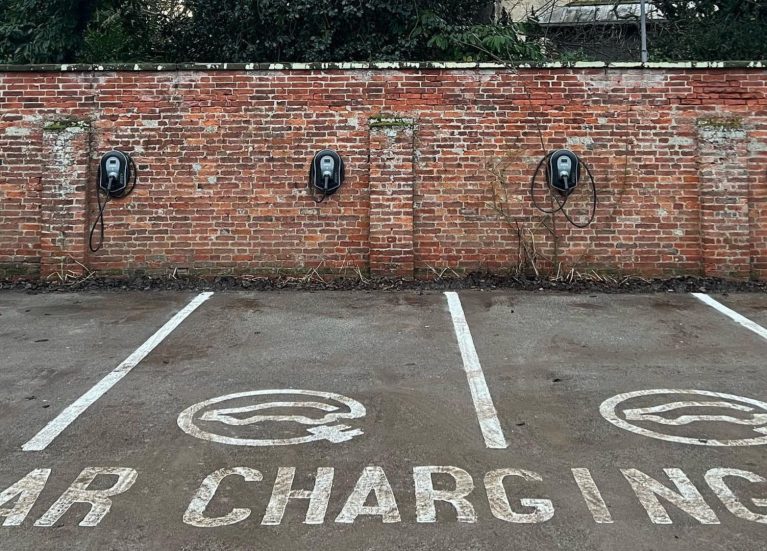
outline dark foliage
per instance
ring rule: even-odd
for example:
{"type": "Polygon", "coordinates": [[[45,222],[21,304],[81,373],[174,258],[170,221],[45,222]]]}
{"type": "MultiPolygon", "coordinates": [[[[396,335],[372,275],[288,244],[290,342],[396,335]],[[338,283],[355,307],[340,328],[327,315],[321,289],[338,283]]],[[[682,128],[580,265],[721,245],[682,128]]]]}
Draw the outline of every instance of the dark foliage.
{"type": "Polygon", "coordinates": [[[767,59],[767,0],[701,0],[689,1],[667,0],[653,0],[667,21],[664,25],[658,27],[658,32],[653,41],[653,58],[673,60],[740,60],[767,59]]]}
{"type": "Polygon", "coordinates": [[[435,34],[457,27],[466,27],[489,21],[488,0],[134,0],[0,0],[0,63],[124,62],[161,60],[167,62],[312,61],[422,59],[449,59],[454,49],[429,43],[435,34]]]}
{"type": "Polygon", "coordinates": [[[440,28],[440,21],[448,21],[454,25],[465,25],[478,22],[485,12],[486,0],[429,0],[418,2],[411,0],[290,0],[261,0],[253,1],[229,0],[188,0],[187,5],[191,15],[182,26],[174,53],[174,58],[199,61],[331,61],[418,59],[431,59],[438,50],[429,46],[429,40],[440,28]]]}
{"type": "MultiPolygon", "coordinates": [[[[555,59],[636,59],[638,55],[638,22],[610,25],[544,30],[533,22],[522,24],[489,24],[493,0],[0,0],[0,63],[146,62],[233,62],[415,60],[502,60],[507,61],[555,59]]],[[[651,58],[655,60],[767,59],[767,0],[648,0],[653,2],[667,20],[650,25],[651,58]]]]}
{"type": "Polygon", "coordinates": [[[81,46],[85,31],[97,8],[97,0],[0,0],[0,60],[7,62],[37,63],[48,62],[62,62],[74,59],[81,46]]]}

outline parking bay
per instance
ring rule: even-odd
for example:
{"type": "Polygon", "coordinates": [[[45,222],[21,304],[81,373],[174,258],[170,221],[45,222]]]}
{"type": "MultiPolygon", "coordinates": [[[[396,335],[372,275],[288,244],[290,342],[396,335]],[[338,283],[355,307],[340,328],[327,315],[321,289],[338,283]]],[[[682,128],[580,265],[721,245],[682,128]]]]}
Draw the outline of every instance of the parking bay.
{"type": "MultiPolygon", "coordinates": [[[[0,536],[12,549],[76,544],[84,548],[167,547],[171,548],[370,549],[408,548],[505,549],[513,539],[519,548],[619,549],[702,548],[714,541],[721,549],[761,549],[765,525],[733,515],[707,484],[706,473],[721,467],[767,476],[763,446],[705,446],[661,440],[615,427],[600,414],[600,404],[615,395],[650,389],[701,389],[764,401],[763,352],[767,343],[690,296],[587,296],[468,291],[459,296],[507,448],[489,449],[476,417],[489,413],[475,407],[446,297],[440,293],[312,293],[216,294],[198,308],[123,380],[98,400],[41,452],[23,452],[20,445],[58,412],[28,414],[15,406],[26,391],[7,395],[0,489],[8,487],[34,469],[51,469],[50,477],[24,523],[0,529],[0,536]],[[136,479],[128,490],[112,498],[111,510],[93,527],[77,526],[90,506],[76,503],[55,522],[56,531],[35,525],[85,467],[133,469],[136,479]],[[688,494],[687,511],[660,499],[673,525],[665,526],[652,519],[624,472],[634,469],[679,492],[665,470],[674,468],[687,477],[711,512],[688,494]],[[596,516],[574,474],[595,484],[611,517],[596,516]],[[289,499],[282,513],[279,497],[293,475],[293,490],[321,487],[312,509],[308,500],[289,499]],[[181,413],[202,404],[185,418],[181,413]],[[338,417],[322,424],[323,415],[338,417]]],[[[69,337],[69,347],[82,352],[83,385],[109,371],[108,360],[88,361],[88,331],[69,337]]],[[[152,293],[130,296],[130,304],[154,303],[144,319],[124,320],[122,335],[130,336],[133,321],[143,328],[161,325],[162,302],[152,293]]],[[[731,483],[741,502],[757,513],[767,485],[740,480],[731,483]]],[[[748,439],[750,426],[713,423],[712,439],[748,439]]],[[[57,403],[74,397],[70,387],[59,384],[40,387],[57,403]]],[[[89,298],[104,303],[103,316],[113,316],[125,294],[89,298]]],[[[46,298],[23,296],[12,308],[18,309],[46,298]]],[[[106,474],[91,487],[109,487],[117,475],[106,474]]],[[[169,311],[189,298],[165,297],[169,311]]],[[[679,425],[667,431],[682,438],[689,427],[679,425]]],[[[652,394],[634,404],[649,408],[652,394]]]]}

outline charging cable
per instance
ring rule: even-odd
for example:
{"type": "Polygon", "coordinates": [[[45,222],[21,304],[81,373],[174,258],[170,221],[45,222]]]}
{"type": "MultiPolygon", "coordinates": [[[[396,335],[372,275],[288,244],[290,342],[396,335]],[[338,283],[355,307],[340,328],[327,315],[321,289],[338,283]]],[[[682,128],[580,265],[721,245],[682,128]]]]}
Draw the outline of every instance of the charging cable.
{"type": "Polygon", "coordinates": [[[121,199],[130,195],[135,187],[137,180],[137,172],[135,163],[129,155],[125,155],[129,164],[132,182],[120,189],[113,191],[114,187],[113,185],[118,179],[118,173],[110,173],[108,176],[108,185],[106,190],[100,185],[101,179],[101,165],[99,165],[99,171],[97,177],[97,200],[99,209],[97,217],[90,230],[89,237],[89,248],[91,252],[96,252],[102,248],[104,240],[104,212],[109,201],[113,199],[121,199]],[[94,245],[94,237],[97,227],[99,228],[99,241],[94,245]]]}
{"type": "Polygon", "coordinates": [[[591,193],[589,215],[588,220],[584,223],[576,222],[565,207],[572,193],[564,194],[554,189],[551,185],[547,185],[550,194],[557,206],[550,209],[546,209],[538,204],[535,197],[535,192],[537,185],[537,179],[542,167],[547,164],[554,152],[551,152],[544,156],[540,161],[535,170],[531,179],[530,188],[530,194],[532,202],[536,209],[546,214],[554,214],[558,212],[562,213],[570,224],[578,228],[584,228],[589,226],[593,221],[595,217],[598,202],[596,185],[595,180],[589,166],[578,157],[578,163],[585,168],[589,178],[589,185],[591,193]]]}

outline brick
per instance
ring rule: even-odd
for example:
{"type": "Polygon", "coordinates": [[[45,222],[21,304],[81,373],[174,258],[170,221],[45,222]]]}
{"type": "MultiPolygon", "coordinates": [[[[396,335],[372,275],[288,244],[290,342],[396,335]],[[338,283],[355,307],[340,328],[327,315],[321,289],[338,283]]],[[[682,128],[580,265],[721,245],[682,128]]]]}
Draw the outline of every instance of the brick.
{"type": "MultiPolygon", "coordinates": [[[[147,72],[87,73],[0,73],[0,274],[23,268],[46,275],[65,270],[159,271],[178,268],[210,273],[284,268],[298,270],[316,267],[334,273],[358,267],[379,275],[428,277],[446,267],[459,271],[512,269],[521,263],[518,229],[493,209],[493,185],[501,181],[506,215],[520,224],[525,240],[534,243],[540,269],[566,266],[652,275],[687,273],[767,279],[767,72],[763,69],[588,70],[561,68],[495,72],[408,70],[377,71],[147,72]],[[584,229],[569,227],[560,214],[548,218],[534,209],[528,191],[531,173],[542,153],[568,144],[589,163],[598,181],[600,205],[594,225],[584,229]],[[98,157],[113,146],[132,152],[141,170],[135,194],[107,206],[105,248],[90,254],[85,237],[97,206],[93,189],[98,157]],[[315,151],[329,146],[338,150],[347,162],[347,181],[339,193],[317,206],[306,189],[308,166],[315,151]],[[51,120],[90,121],[77,132],[53,131],[51,120]]],[[[583,199],[572,198],[572,208],[583,208],[583,199]]]]}

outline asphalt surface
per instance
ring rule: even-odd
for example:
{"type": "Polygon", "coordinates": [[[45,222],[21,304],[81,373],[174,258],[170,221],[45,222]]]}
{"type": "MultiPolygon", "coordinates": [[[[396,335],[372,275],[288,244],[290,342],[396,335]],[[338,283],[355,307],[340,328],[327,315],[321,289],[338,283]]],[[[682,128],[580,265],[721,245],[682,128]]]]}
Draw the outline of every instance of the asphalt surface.
{"type": "MultiPolygon", "coordinates": [[[[0,550],[45,549],[524,550],[710,550],[759,551],[767,548],[767,341],[689,294],[625,295],[572,295],[514,291],[458,292],[471,340],[456,333],[455,314],[442,292],[227,292],[213,294],[98,399],[81,411],[40,452],[21,449],[124,361],[199,294],[197,292],[34,294],[0,292],[0,550]],[[285,498],[293,475],[292,490],[315,490],[312,500],[285,498]],[[494,429],[505,446],[490,446],[494,429]],[[696,394],[660,392],[667,389],[704,391],[696,394]]],[[[712,298],[767,328],[767,294],[732,294],[712,298]]]]}

